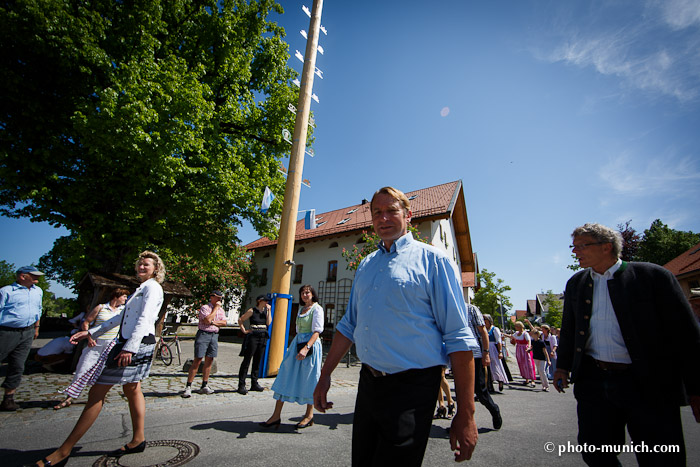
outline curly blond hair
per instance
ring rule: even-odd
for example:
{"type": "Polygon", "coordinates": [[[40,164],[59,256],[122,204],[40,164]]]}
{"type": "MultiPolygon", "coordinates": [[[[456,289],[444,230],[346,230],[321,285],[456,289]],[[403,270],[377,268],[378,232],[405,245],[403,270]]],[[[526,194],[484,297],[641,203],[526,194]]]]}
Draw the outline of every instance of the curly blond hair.
{"type": "Polygon", "coordinates": [[[158,283],[163,283],[165,278],[166,270],[164,263],[157,253],[150,251],[146,250],[140,253],[135,263],[135,269],[139,263],[142,259],[149,258],[153,260],[155,266],[154,277],[158,283]]]}

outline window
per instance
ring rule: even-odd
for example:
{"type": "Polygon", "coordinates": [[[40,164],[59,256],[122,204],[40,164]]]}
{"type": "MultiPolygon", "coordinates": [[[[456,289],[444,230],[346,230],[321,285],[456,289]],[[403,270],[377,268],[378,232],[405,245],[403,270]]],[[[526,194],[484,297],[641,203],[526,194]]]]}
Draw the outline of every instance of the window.
{"type": "Polygon", "coordinates": [[[337,265],[338,267],[337,261],[333,260],[328,262],[328,267],[327,278],[326,280],[330,282],[335,282],[337,277],[337,265]]]}
{"type": "Polygon", "coordinates": [[[270,253],[268,252],[267,251],[263,257],[266,258],[270,257],[270,253]]]}
{"type": "Polygon", "coordinates": [[[267,284],[268,280],[267,275],[268,277],[268,270],[267,268],[263,268],[261,273],[260,284],[262,286],[268,285],[267,284]]]}
{"type": "Polygon", "coordinates": [[[351,218],[346,218],[342,220],[337,223],[337,225],[341,225],[347,223],[350,219],[351,218]]]}
{"type": "Polygon", "coordinates": [[[337,242],[332,242],[329,246],[329,248],[337,248],[339,246],[337,242]]]}
{"type": "MultiPolygon", "coordinates": [[[[317,227],[321,226],[327,223],[327,221],[322,221],[324,222],[317,223],[317,227]]],[[[318,218],[317,219],[318,221],[318,218]]]]}
{"type": "Polygon", "coordinates": [[[351,210],[346,213],[347,214],[351,214],[357,211],[358,209],[359,208],[355,208],[351,210]]]}
{"type": "Polygon", "coordinates": [[[302,282],[303,270],[303,265],[300,264],[295,266],[295,272],[293,280],[294,285],[295,284],[299,284],[302,282]]]}
{"type": "Polygon", "coordinates": [[[408,198],[409,201],[417,198],[419,196],[417,195],[413,195],[409,197],[408,198]]]}
{"type": "Polygon", "coordinates": [[[297,251],[297,253],[300,253],[305,252],[305,248],[304,247],[300,247],[297,251]]]}

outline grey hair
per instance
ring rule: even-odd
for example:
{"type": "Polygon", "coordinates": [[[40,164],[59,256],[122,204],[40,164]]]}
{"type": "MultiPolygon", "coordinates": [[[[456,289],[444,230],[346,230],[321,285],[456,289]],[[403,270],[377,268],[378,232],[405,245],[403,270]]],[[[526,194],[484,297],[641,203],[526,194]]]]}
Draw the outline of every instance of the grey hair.
{"type": "Polygon", "coordinates": [[[484,314],[482,315],[484,319],[484,320],[488,320],[493,326],[493,319],[491,315],[489,314],[484,314]]]}
{"type": "Polygon", "coordinates": [[[597,242],[610,243],[612,244],[612,253],[616,258],[620,258],[622,252],[623,240],[620,232],[603,225],[596,223],[587,223],[582,226],[576,228],[571,235],[572,239],[576,237],[585,235],[594,238],[597,242]]]}

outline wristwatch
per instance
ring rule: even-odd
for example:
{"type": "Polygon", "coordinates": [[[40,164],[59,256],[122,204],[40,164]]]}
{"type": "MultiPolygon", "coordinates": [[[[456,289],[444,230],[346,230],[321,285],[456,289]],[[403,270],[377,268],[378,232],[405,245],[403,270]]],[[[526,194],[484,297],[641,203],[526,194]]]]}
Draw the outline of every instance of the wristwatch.
{"type": "Polygon", "coordinates": [[[310,350],[311,348],[307,342],[306,346],[307,350],[310,350]]]}

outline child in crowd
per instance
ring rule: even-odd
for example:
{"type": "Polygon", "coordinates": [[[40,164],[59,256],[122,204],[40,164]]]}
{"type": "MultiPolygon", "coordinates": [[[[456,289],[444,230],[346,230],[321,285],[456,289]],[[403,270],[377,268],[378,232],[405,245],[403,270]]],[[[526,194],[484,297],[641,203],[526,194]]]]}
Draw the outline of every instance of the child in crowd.
{"type": "Polygon", "coordinates": [[[542,391],[547,392],[549,391],[549,383],[545,367],[550,364],[549,354],[547,351],[545,343],[542,339],[542,332],[536,329],[530,331],[531,341],[532,355],[536,364],[537,372],[540,378],[542,386],[542,391]]]}

